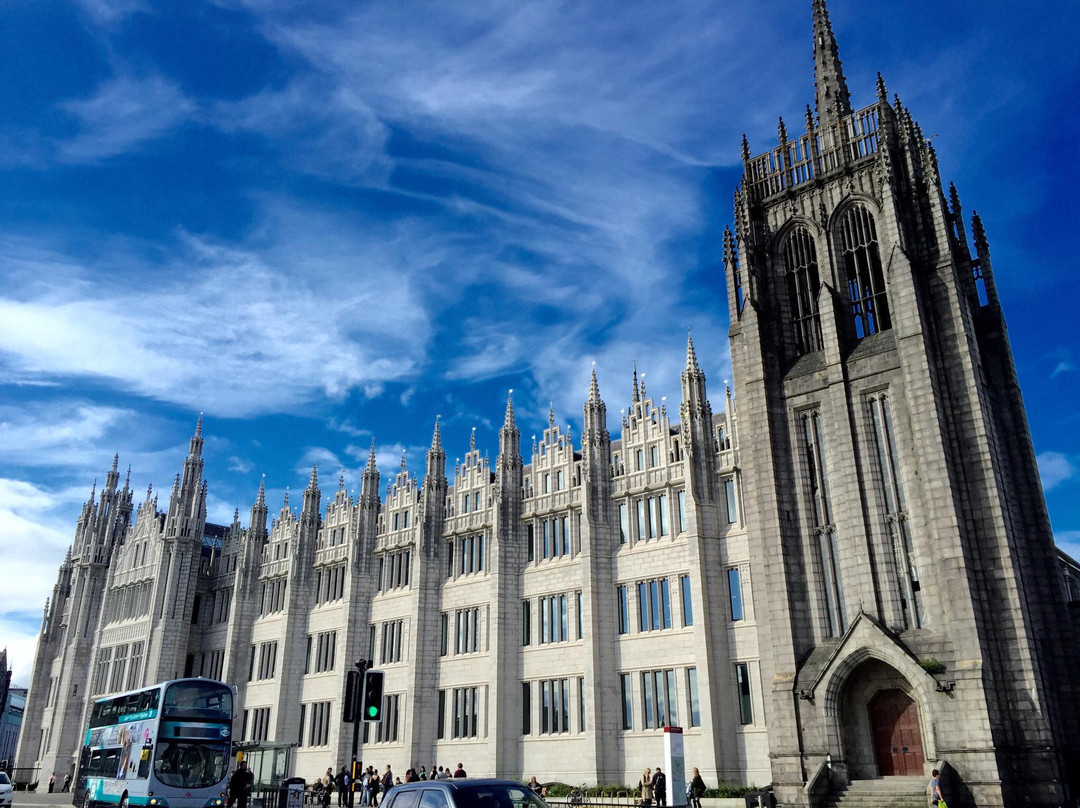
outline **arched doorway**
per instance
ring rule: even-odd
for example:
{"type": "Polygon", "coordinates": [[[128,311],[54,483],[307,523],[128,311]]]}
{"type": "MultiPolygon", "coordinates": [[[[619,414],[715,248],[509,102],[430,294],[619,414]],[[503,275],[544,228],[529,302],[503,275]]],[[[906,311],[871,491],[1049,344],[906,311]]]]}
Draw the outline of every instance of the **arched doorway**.
{"type": "Polygon", "coordinates": [[[919,722],[918,708],[916,703],[900,689],[892,688],[878,691],[869,702],[868,711],[875,756],[881,776],[902,775],[922,775],[925,761],[919,722]]]}
{"type": "Polygon", "coordinates": [[[926,757],[933,759],[933,742],[925,734],[928,728],[923,721],[923,699],[917,687],[896,668],[879,658],[864,656],[862,660],[852,665],[834,685],[833,714],[846,777],[853,780],[902,775],[923,775],[926,757]]]}

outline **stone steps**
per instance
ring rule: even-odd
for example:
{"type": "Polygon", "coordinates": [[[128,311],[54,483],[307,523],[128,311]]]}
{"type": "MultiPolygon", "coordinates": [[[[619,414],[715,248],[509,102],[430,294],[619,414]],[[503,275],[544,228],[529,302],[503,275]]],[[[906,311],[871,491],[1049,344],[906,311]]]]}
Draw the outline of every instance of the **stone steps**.
{"type": "Polygon", "coordinates": [[[927,792],[928,778],[918,777],[889,777],[870,780],[855,780],[843,789],[829,795],[822,808],[928,808],[927,792]]]}

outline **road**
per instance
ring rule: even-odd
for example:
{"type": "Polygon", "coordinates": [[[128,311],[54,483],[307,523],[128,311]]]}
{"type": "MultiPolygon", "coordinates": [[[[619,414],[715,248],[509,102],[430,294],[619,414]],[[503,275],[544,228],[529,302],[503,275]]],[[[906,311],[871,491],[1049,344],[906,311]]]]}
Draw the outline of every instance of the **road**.
{"type": "Polygon", "coordinates": [[[47,789],[39,792],[28,792],[18,791],[14,793],[13,808],[22,808],[22,806],[55,806],[59,808],[71,805],[72,793],[55,792],[49,795],[47,789]]]}

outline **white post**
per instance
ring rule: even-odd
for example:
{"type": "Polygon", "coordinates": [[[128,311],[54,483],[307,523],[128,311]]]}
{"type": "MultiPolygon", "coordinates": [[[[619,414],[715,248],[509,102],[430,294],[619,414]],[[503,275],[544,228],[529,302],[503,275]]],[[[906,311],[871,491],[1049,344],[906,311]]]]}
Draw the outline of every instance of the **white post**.
{"type": "Polygon", "coordinates": [[[681,727],[664,726],[664,758],[668,784],[667,799],[669,808],[683,808],[687,805],[686,794],[686,776],[683,741],[683,732],[681,727]]]}

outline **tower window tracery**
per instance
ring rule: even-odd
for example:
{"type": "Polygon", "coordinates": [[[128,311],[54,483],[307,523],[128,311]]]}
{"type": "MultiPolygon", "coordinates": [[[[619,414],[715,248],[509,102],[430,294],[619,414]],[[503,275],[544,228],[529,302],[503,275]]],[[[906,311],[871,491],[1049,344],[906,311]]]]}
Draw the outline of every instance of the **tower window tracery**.
{"type": "Polygon", "coordinates": [[[788,289],[790,312],[795,346],[798,356],[823,348],[817,300],[820,286],[820,279],[815,246],[811,233],[804,227],[798,226],[785,238],[782,252],[788,289]]]}
{"type": "Polygon", "coordinates": [[[851,307],[855,336],[859,339],[892,328],[875,222],[869,210],[863,205],[857,203],[844,213],[839,226],[840,251],[843,259],[849,300],[851,307]]]}
{"type": "Polygon", "coordinates": [[[824,442],[820,413],[816,411],[803,413],[800,420],[807,473],[809,508],[821,566],[828,632],[829,636],[839,636],[847,629],[838,538],[832,512],[828,476],[826,468],[824,442]]]}

